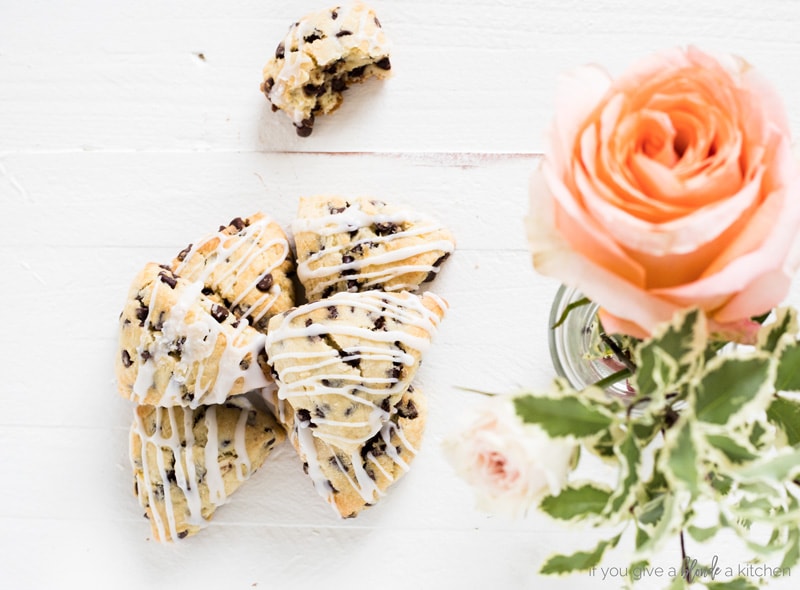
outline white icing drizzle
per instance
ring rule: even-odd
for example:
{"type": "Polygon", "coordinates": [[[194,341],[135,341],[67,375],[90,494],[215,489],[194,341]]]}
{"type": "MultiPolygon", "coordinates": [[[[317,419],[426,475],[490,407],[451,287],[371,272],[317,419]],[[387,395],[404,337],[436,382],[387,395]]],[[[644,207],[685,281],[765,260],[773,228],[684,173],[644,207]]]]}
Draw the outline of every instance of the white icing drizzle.
{"type": "Polygon", "coordinates": [[[285,57],[278,72],[273,72],[271,67],[274,61],[270,62],[265,70],[270,72],[275,84],[269,94],[270,101],[289,114],[296,125],[301,125],[307,114],[302,106],[293,104],[292,91],[300,88],[310,79],[307,72],[318,67],[323,67],[341,57],[346,57],[356,50],[359,56],[370,57],[364,63],[375,61],[389,54],[389,46],[383,30],[373,21],[375,14],[364,3],[356,2],[338,8],[338,16],[336,20],[331,19],[331,10],[327,9],[309,14],[291,26],[287,35],[283,40],[285,57]],[[351,19],[353,15],[357,15],[356,26],[346,28],[353,34],[336,37],[341,25],[351,19]],[[316,32],[324,32],[327,37],[308,43],[304,40],[316,32]],[[321,22],[328,26],[329,30],[322,30],[317,25],[321,22]]]}
{"type": "MultiPolygon", "coordinates": [[[[187,524],[202,528],[208,524],[202,513],[201,480],[207,486],[209,502],[215,506],[223,505],[228,499],[220,466],[216,406],[209,406],[205,411],[203,418],[207,433],[207,440],[203,452],[205,473],[198,476],[194,453],[197,442],[194,437],[193,428],[196,411],[180,407],[156,408],[153,417],[155,421],[155,430],[152,435],[148,435],[144,420],[136,410],[130,436],[141,440],[141,473],[137,470],[132,444],[130,459],[136,474],[139,501],[143,507],[151,506],[150,516],[161,541],[179,538],[172,490],[177,487],[186,499],[188,514],[185,520],[187,524]],[[157,481],[151,478],[152,467],[147,451],[149,446],[155,447],[157,481]],[[178,420],[182,422],[185,445],[181,444],[178,420]],[[158,506],[163,498],[166,521],[158,506]],[[174,458],[174,465],[167,465],[170,455],[174,458]],[[161,486],[162,494],[156,491],[156,486],[161,486]],[[163,435],[168,428],[170,436],[163,435]]],[[[250,460],[245,444],[246,426],[248,410],[243,408],[237,421],[234,438],[237,456],[236,463],[237,478],[241,481],[250,476],[250,460]]]]}
{"type": "MultiPolygon", "coordinates": [[[[408,385],[408,380],[401,381],[398,377],[374,377],[323,370],[328,366],[340,363],[343,358],[365,361],[385,361],[388,367],[395,363],[411,366],[415,363],[414,356],[407,351],[412,348],[422,353],[427,348],[441,318],[426,307],[418,296],[405,293],[401,294],[370,291],[358,293],[338,293],[327,299],[307,304],[283,314],[279,325],[272,326],[266,340],[269,362],[275,369],[277,361],[288,360],[292,361],[286,368],[277,368],[279,375],[278,399],[285,400],[299,396],[315,396],[336,395],[371,408],[368,421],[338,421],[330,419],[314,419],[315,424],[324,428],[317,428],[314,436],[336,444],[347,446],[366,441],[380,430],[389,415],[373,399],[381,400],[385,397],[403,393],[408,385]],[[307,325],[291,325],[299,318],[305,317],[315,310],[333,306],[349,307],[396,321],[402,326],[420,328],[427,336],[417,336],[404,329],[377,330],[333,319],[307,325]],[[343,349],[344,357],[335,349],[314,352],[292,351],[288,341],[326,334],[334,338],[345,335],[357,338],[360,344],[343,349]],[[325,426],[354,430],[354,434],[342,436],[331,433],[325,426]],[[394,345],[398,341],[405,350],[401,350],[394,345]],[[294,379],[295,375],[309,375],[294,379]]],[[[425,297],[433,298],[442,311],[447,309],[446,303],[439,297],[426,292],[425,297]]]]}
{"type": "MultiPolygon", "coordinates": [[[[246,268],[254,263],[260,254],[278,246],[281,253],[270,266],[264,269],[241,292],[231,303],[231,309],[235,308],[251,293],[256,290],[259,282],[282,265],[290,253],[290,247],[286,238],[280,234],[267,240],[269,229],[275,222],[269,217],[263,216],[252,221],[235,235],[226,234],[221,230],[192,245],[182,262],[175,267],[175,274],[189,280],[195,281],[216,291],[231,276],[237,274],[241,276],[246,268]],[[195,255],[203,256],[205,262],[198,273],[185,275],[189,269],[189,264],[195,255]],[[208,254],[196,254],[216,239],[218,245],[208,254]],[[225,270],[217,276],[212,276],[220,268],[225,270]]],[[[268,313],[280,296],[282,291],[279,281],[273,281],[271,287],[243,312],[240,318],[254,324],[268,313]],[[257,309],[261,309],[255,316],[250,313],[257,309]]]]}
{"type": "Polygon", "coordinates": [[[358,280],[363,290],[379,284],[384,290],[399,291],[416,289],[418,285],[414,283],[384,284],[410,273],[438,273],[439,267],[429,264],[401,263],[422,254],[439,252],[441,257],[454,251],[454,241],[443,239],[424,241],[416,240],[409,245],[381,253],[369,248],[369,244],[387,244],[394,241],[432,234],[444,229],[442,225],[430,218],[415,212],[402,210],[375,214],[366,213],[357,199],[342,212],[315,218],[302,218],[295,220],[292,226],[293,233],[311,232],[324,237],[354,231],[377,224],[392,224],[400,229],[404,224],[409,227],[388,235],[367,237],[342,246],[330,246],[311,255],[306,259],[298,262],[298,276],[307,289],[309,298],[319,296],[326,288],[344,280],[358,280]],[[322,258],[359,247],[366,250],[368,254],[352,261],[329,265],[321,265],[322,258]],[[380,267],[369,272],[365,270],[367,266],[380,267]],[[310,280],[318,281],[313,285],[308,285],[310,280]]]}
{"type": "MultiPolygon", "coordinates": [[[[207,313],[191,313],[202,296],[203,283],[199,281],[190,282],[179,278],[175,288],[181,290],[178,299],[160,318],[162,328],[154,343],[148,343],[149,329],[142,329],[140,341],[135,351],[138,357],[137,375],[132,389],[131,398],[140,403],[144,403],[149,392],[156,387],[154,379],[158,366],[174,352],[176,342],[182,341],[181,350],[176,360],[168,383],[159,401],[158,405],[187,405],[195,409],[202,404],[221,403],[228,397],[237,381],[241,379],[243,390],[250,390],[265,386],[268,382],[256,360],[263,347],[264,335],[253,331],[249,336],[241,333],[248,323],[242,321],[236,330],[223,332],[223,325],[207,313]],[[214,354],[215,345],[219,337],[225,337],[225,346],[221,354],[216,376],[209,379],[203,378],[206,364],[214,354]],[[182,386],[186,383],[191,369],[196,366],[196,372],[191,402],[182,398],[182,386]],[[240,363],[249,353],[251,361],[245,370],[240,363]],[[145,350],[149,355],[145,361],[141,355],[145,350]]],[[[143,319],[146,327],[149,323],[161,289],[171,289],[168,285],[157,278],[153,281],[147,316],[143,319]]]]}
{"type": "MultiPolygon", "coordinates": [[[[357,492],[365,503],[371,503],[386,494],[369,474],[366,467],[370,465],[381,473],[390,485],[396,480],[395,476],[380,464],[371,451],[362,459],[360,447],[348,454],[352,468],[353,476],[350,475],[345,465],[343,465],[336,452],[329,446],[338,469],[346,479],[350,487],[357,492]]],[[[308,473],[319,495],[329,503],[338,513],[331,485],[322,468],[317,445],[327,445],[314,437],[310,429],[296,423],[292,433],[301,454],[308,466],[308,473]]],[[[377,435],[385,442],[384,452],[404,474],[411,467],[400,455],[392,441],[393,434],[397,436],[403,449],[412,455],[416,455],[417,451],[409,442],[400,426],[393,421],[386,421],[377,435]]],[[[338,448],[339,453],[344,452],[338,448]]]]}

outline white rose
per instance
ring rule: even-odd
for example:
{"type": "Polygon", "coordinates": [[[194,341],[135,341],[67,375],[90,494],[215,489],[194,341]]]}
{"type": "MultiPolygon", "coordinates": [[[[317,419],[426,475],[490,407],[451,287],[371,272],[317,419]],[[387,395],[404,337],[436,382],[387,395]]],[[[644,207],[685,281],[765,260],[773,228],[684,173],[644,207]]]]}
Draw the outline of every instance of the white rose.
{"type": "Polygon", "coordinates": [[[445,455],[460,476],[476,490],[479,510],[510,517],[518,517],[525,514],[530,507],[546,495],[558,493],[565,484],[576,450],[576,445],[568,439],[552,439],[536,426],[523,423],[515,411],[512,396],[493,396],[477,406],[462,427],[443,441],[445,455]]]}

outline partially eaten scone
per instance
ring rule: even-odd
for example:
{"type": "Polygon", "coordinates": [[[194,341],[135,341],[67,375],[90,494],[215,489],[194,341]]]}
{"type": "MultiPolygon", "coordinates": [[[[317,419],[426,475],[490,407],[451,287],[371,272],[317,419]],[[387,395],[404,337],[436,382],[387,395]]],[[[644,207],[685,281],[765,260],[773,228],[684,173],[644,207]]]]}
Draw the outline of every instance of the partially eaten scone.
{"type": "Polygon", "coordinates": [[[387,78],[391,67],[387,40],[375,12],[363,3],[358,2],[309,14],[291,26],[286,37],[278,46],[274,56],[264,68],[261,89],[272,104],[273,110],[282,110],[290,116],[300,137],[311,135],[316,115],[329,113],[337,109],[343,99],[342,92],[351,85],[370,77],[387,78]]]}

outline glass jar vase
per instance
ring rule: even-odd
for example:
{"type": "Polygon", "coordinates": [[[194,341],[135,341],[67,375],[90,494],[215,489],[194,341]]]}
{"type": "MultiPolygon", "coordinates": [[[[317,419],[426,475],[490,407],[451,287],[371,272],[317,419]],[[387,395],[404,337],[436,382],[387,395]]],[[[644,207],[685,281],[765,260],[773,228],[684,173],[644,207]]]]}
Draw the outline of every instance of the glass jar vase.
{"type": "MultiPolygon", "coordinates": [[[[561,286],[557,292],[551,308],[549,323],[549,346],[552,360],[556,373],[567,380],[573,388],[580,390],[599,382],[626,367],[612,355],[604,356],[599,345],[600,339],[600,326],[597,314],[600,307],[592,301],[571,309],[566,318],[562,323],[554,327],[570,305],[581,301],[584,297],[580,291],[571,287],[561,286]]],[[[607,393],[629,399],[634,394],[626,378],[605,387],[607,393]]]]}

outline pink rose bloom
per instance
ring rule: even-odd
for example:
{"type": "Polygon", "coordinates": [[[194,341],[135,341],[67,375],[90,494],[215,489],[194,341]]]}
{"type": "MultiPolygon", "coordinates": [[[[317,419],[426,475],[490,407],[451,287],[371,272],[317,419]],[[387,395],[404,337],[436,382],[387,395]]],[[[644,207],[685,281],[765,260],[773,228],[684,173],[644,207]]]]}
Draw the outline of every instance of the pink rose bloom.
{"type": "Polygon", "coordinates": [[[477,407],[461,429],[444,440],[443,447],[446,457],[454,467],[458,475],[475,489],[479,510],[510,517],[523,516],[531,506],[547,494],[556,494],[564,485],[577,446],[567,439],[551,439],[538,427],[524,424],[516,413],[510,396],[496,396],[477,407]]]}
{"type": "Polygon", "coordinates": [[[785,111],[773,89],[743,60],[729,56],[718,60],[692,47],[670,51],[648,58],[614,81],[598,67],[586,66],[564,79],[559,88],[556,114],[541,167],[531,178],[531,209],[527,224],[535,269],[578,289],[601,306],[601,318],[606,331],[644,338],[681,308],[698,307],[707,313],[711,332],[743,342],[752,341],[755,327],[749,318],[770,310],[784,299],[799,261],[800,197],[797,166],[793,156],[785,111]]]}

